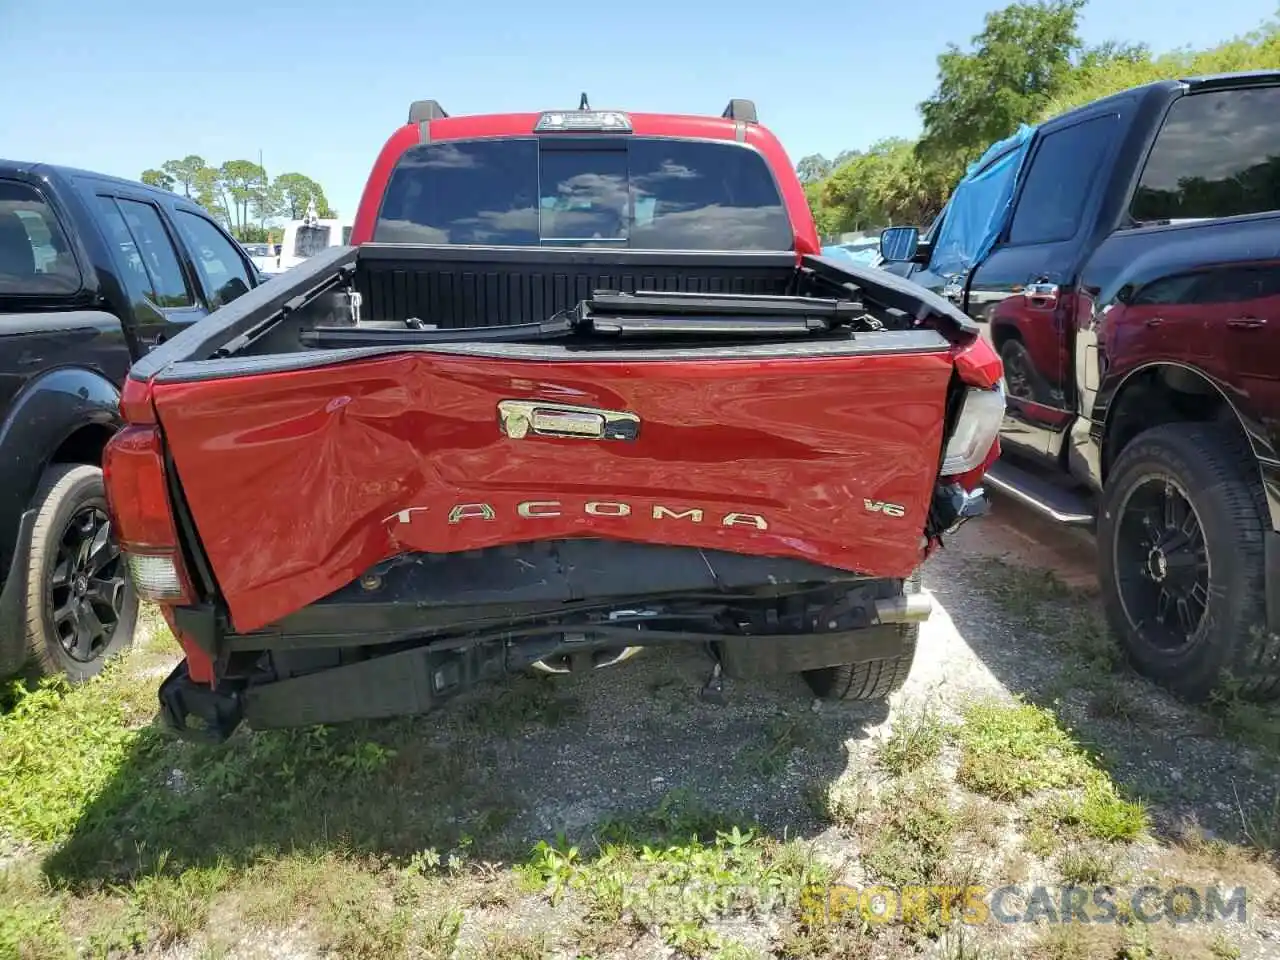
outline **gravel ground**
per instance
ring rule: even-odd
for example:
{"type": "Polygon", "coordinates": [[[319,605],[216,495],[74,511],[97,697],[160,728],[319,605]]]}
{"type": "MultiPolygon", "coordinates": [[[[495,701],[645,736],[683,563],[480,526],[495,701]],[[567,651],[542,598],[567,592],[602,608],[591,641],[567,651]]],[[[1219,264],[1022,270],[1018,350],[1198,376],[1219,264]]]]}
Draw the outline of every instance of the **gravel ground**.
{"type": "MultiPolygon", "coordinates": [[[[934,614],[922,628],[916,662],[906,686],[886,704],[836,704],[816,701],[799,678],[727,682],[728,703],[714,706],[697,698],[710,666],[696,651],[657,650],[595,675],[558,679],[562,693],[579,703],[581,714],[557,726],[486,744],[497,779],[514,792],[516,815],[508,830],[516,843],[561,832],[582,840],[599,821],[653,809],[672,789],[686,792],[707,805],[748,815],[776,837],[813,839],[830,862],[848,864],[859,856],[840,831],[826,823],[812,799],[835,781],[871,767],[876,744],[887,736],[896,720],[926,707],[948,719],[971,697],[1023,698],[1053,707],[1062,721],[1099,760],[1122,788],[1147,801],[1156,836],[1168,839],[1194,822],[1206,837],[1243,842],[1245,818],[1274,812],[1280,786],[1275,759],[1223,737],[1207,717],[1129,674],[1115,677],[1112,695],[1132,699],[1124,717],[1097,718],[1088,707],[1091,691],[1062,684],[1072,666],[1070,653],[1029,631],[1025,622],[974,583],[973,570],[993,557],[1055,569],[1061,579],[1077,588],[1091,584],[1090,545],[1080,537],[1039,529],[1035,520],[1009,514],[968,528],[927,564],[923,585],[936,599],[934,614]]],[[[1236,945],[1243,957],[1280,957],[1280,918],[1268,917],[1236,945]]],[[[464,926],[463,943],[477,939],[480,927],[509,921],[491,912],[464,926]]],[[[1131,864],[1156,862],[1158,847],[1150,844],[1131,855],[1131,864]]],[[[1015,816],[1006,826],[1005,848],[1019,846],[1015,816]]],[[[768,931],[738,931],[747,942],[768,939],[768,931]]]]}
{"type": "MultiPolygon", "coordinates": [[[[698,691],[708,674],[709,660],[694,650],[651,649],[628,663],[590,675],[556,678],[562,692],[580,703],[580,715],[558,726],[534,730],[521,738],[489,742],[498,777],[518,792],[521,812],[512,829],[530,838],[561,830],[572,834],[611,816],[644,810],[671,789],[682,789],[722,809],[743,811],[777,834],[809,835],[824,828],[812,812],[811,791],[866,763],[869,749],[887,734],[894,717],[924,705],[950,716],[969,697],[1022,695],[1035,702],[1048,703],[1063,677],[1064,659],[968,581],[967,568],[985,554],[1028,556],[1008,527],[991,537],[994,521],[933,558],[925,569],[925,587],[936,599],[934,614],[922,627],[915,665],[906,686],[887,704],[842,704],[816,701],[800,678],[727,681],[728,703],[716,706],[700,701],[698,691]],[[760,768],[790,742],[797,747],[777,776],[762,776],[760,768]]],[[[1142,721],[1092,718],[1086,708],[1088,691],[1070,691],[1058,708],[1061,717],[1101,758],[1117,781],[1152,801],[1157,820],[1168,828],[1187,815],[1224,837],[1239,834],[1241,806],[1253,814],[1277,802],[1277,771],[1254,751],[1222,739],[1202,713],[1188,708],[1136,677],[1118,681],[1133,698],[1142,721]]],[[[1079,575],[1079,563],[1066,567],[1067,576],[1079,575]]]]}

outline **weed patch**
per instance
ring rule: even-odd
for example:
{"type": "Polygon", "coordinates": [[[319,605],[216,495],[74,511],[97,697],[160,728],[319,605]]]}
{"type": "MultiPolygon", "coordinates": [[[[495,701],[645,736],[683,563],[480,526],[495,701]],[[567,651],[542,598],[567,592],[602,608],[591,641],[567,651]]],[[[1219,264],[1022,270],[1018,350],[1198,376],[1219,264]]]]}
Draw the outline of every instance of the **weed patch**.
{"type": "Polygon", "coordinates": [[[1080,847],[1074,847],[1061,853],[1057,860],[1057,873],[1064,884],[1080,886],[1094,886],[1099,885],[1111,879],[1115,868],[1114,858],[1104,850],[1080,847]]]}
{"type": "Polygon", "coordinates": [[[72,952],[69,939],[64,931],[63,898],[52,891],[33,872],[14,869],[0,870],[0,957],[29,958],[33,960],[63,958],[72,952]]]}
{"type": "Polygon", "coordinates": [[[74,690],[61,678],[46,679],[32,689],[16,683],[9,688],[10,711],[0,716],[0,830],[27,841],[54,842],[66,837],[90,805],[126,765],[138,734],[134,727],[146,713],[142,706],[148,687],[125,675],[120,662],[110,663],[98,677],[74,690]]]}
{"type": "Polygon", "coordinates": [[[1075,674],[1075,679],[1087,678],[1095,682],[1122,666],[1122,652],[1111,635],[1091,593],[1065,585],[1051,570],[1024,567],[993,558],[974,565],[972,572],[976,585],[1015,621],[1052,642],[1069,654],[1081,672],[1075,674]]]}
{"type": "Polygon", "coordinates": [[[865,867],[878,881],[896,886],[923,886],[936,881],[951,852],[955,829],[955,819],[947,803],[947,791],[936,775],[920,774],[908,781],[896,784],[882,797],[869,845],[864,854],[865,867]]]}
{"type": "Polygon", "coordinates": [[[543,933],[530,934],[501,930],[489,932],[478,946],[463,952],[462,956],[463,960],[542,960],[550,955],[551,951],[547,936],[543,933]]]}
{"type": "Polygon", "coordinates": [[[1216,723],[1221,734],[1258,749],[1274,762],[1280,762],[1280,707],[1273,703],[1261,703],[1245,699],[1240,693],[1240,681],[1226,675],[1210,696],[1209,710],[1216,723]]]}
{"type": "Polygon", "coordinates": [[[453,730],[483,736],[515,736],[532,724],[555,727],[579,715],[582,707],[577,700],[559,690],[553,679],[533,676],[517,676],[503,683],[500,688],[481,691],[484,695],[468,701],[456,712],[443,715],[453,730]]]}
{"type": "Polygon", "coordinates": [[[670,796],[653,813],[602,825],[589,851],[562,838],[553,843],[541,841],[517,870],[527,889],[538,891],[555,904],[571,893],[585,901],[593,920],[606,926],[624,922],[658,930],[666,943],[689,956],[701,956],[725,949],[727,944],[709,922],[762,912],[794,910],[806,885],[827,881],[827,874],[802,845],[777,841],[736,825],[725,829],[726,816],[709,811],[681,795],[670,796]]]}
{"type": "Polygon", "coordinates": [[[1042,790],[1082,785],[1090,769],[1087,757],[1068,732],[1062,729],[1051,711],[1026,703],[977,702],[969,705],[963,712],[963,722],[956,734],[961,746],[961,759],[956,781],[977,793],[999,800],[1013,800],[1042,790]]]}
{"type": "Polygon", "coordinates": [[[880,746],[876,754],[876,761],[881,769],[893,776],[898,777],[917,770],[937,760],[946,741],[947,729],[941,720],[928,710],[901,718],[892,728],[889,736],[880,746]]]}

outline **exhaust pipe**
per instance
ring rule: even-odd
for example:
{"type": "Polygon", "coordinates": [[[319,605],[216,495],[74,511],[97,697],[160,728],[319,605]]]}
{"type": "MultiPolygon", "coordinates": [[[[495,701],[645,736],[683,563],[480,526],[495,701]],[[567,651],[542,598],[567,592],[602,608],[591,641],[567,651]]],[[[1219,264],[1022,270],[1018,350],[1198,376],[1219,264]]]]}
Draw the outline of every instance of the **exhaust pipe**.
{"type": "Polygon", "coordinates": [[[922,593],[875,600],[875,622],[879,624],[894,624],[917,623],[926,621],[932,613],[933,604],[930,596],[922,593]]]}

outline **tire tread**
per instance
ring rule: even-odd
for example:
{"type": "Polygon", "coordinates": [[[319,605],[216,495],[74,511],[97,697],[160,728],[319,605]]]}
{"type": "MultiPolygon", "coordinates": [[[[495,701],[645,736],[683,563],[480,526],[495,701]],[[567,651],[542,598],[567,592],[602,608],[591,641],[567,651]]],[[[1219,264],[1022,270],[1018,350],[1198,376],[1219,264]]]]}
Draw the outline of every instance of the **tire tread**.
{"type": "MultiPolygon", "coordinates": [[[[901,688],[908,678],[914,662],[918,641],[920,624],[904,624],[897,628],[902,641],[902,653],[894,657],[851,663],[807,672],[806,678],[816,695],[824,699],[847,701],[883,700],[901,688]]],[[[921,588],[921,574],[917,571],[904,581],[904,594],[918,593],[921,588]]]]}
{"type": "MultiPolygon", "coordinates": [[[[1137,464],[1153,460],[1163,466],[1168,454],[1191,465],[1195,478],[1180,478],[1192,497],[1216,491],[1235,549],[1230,565],[1237,578],[1243,578],[1236,592],[1237,601],[1224,619],[1221,640],[1230,647],[1219,657],[1210,658],[1231,672],[1240,685],[1240,692],[1248,698],[1273,699],[1280,695],[1280,639],[1265,630],[1265,541],[1268,513],[1251,448],[1217,423],[1175,423],[1154,427],[1137,436],[1123,450],[1110,474],[1120,479],[1137,464]]],[[[1192,669],[1191,675],[1168,684],[1200,700],[1217,684],[1218,677],[1206,677],[1192,669]]],[[[1116,600],[1107,603],[1113,630],[1123,635],[1123,615],[1116,600]]]]}

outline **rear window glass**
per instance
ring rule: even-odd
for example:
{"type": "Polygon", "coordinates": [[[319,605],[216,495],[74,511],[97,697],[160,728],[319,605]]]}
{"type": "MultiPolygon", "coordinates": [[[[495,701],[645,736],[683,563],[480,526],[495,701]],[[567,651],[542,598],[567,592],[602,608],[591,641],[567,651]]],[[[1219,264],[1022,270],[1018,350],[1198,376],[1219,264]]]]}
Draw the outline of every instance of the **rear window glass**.
{"type": "Polygon", "coordinates": [[[65,235],[53,212],[36,189],[15,181],[0,180],[0,294],[45,296],[70,294],[80,290],[82,277],[65,235]]]}
{"type": "Polygon", "coordinates": [[[296,231],[293,256],[301,258],[309,258],[322,252],[329,246],[330,238],[330,227],[326,225],[309,226],[305,225],[299,225],[296,231]]]}
{"type": "Polygon", "coordinates": [[[654,138],[598,139],[556,137],[443,142],[416,146],[404,153],[390,179],[373,240],[396,243],[506,245],[568,245],[643,249],[730,250],[788,250],[794,247],[793,231],[775,182],[762,156],[738,144],[654,138]]]}
{"type": "Polygon", "coordinates": [[[1132,216],[1140,222],[1228,217],[1280,210],[1280,126],[1274,122],[1280,107],[1280,87],[1212,91],[1183,97],[1173,103],[1150,153],[1132,204],[1132,216]]]}

